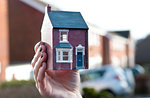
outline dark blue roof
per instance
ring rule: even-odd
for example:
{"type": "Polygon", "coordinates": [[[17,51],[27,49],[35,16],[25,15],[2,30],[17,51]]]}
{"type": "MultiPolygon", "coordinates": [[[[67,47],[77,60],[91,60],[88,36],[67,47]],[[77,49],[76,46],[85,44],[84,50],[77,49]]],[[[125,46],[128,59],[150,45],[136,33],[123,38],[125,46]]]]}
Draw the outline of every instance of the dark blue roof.
{"type": "Polygon", "coordinates": [[[49,12],[48,14],[52,24],[53,28],[57,28],[72,29],[88,29],[88,27],[82,16],[80,12],[75,12],[61,11],[51,11],[53,12],[49,12]]]}
{"type": "Polygon", "coordinates": [[[72,44],[66,43],[58,43],[58,45],[54,48],[74,48],[70,45],[72,44]]]}
{"type": "Polygon", "coordinates": [[[130,31],[128,30],[124,31],[109,31],[112,33],[116,33],[116,34],[126,38],[129,38],[130,31]]]}

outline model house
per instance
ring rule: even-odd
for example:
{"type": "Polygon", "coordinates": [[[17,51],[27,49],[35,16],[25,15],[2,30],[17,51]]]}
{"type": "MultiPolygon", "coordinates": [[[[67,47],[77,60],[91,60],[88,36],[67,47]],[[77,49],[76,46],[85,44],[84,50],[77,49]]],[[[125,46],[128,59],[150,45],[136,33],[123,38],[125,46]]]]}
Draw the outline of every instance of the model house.
{"type": "Polygon", "coordinates": [[[45,14],[41,31],[42,35],[42,41],[43,41],[49,44],[51,48],[51,57],[50,61],[53,67],[53,68],[50,69],[59,70],[63,70],[82,69],[87,69],[88,67],[88,27],[83,18],[80,12],[76,12],[60,11],[51,11],[51,7],[49,6],[47,6],[45,12],[45,14]]]}

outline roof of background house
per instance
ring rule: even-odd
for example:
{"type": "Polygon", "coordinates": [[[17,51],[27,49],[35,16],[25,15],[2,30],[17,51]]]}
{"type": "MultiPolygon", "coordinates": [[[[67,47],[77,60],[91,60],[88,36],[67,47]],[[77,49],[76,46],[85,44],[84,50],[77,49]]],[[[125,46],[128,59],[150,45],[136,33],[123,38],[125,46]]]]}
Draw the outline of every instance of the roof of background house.
{"type": "Polygon", "coordinates": [[[110,31],[110,33],[114,33],[120,36],[127,38],[129,38],[130,31],[128,30],[124,31],[110,31]]]}
{"type": "Polygon", "coordinates": [[[148,36],[144,39],[143,39],[137,43],[136,48],[136,63],[143,64],[150,64],[150,35],[148,36]]]}
{"type": "Polygon", "coordinates": [[[49,12],[48,14],[54,28],[59,28],[74,29],[88,29],[88,27],[82,16],[80,12],[75,12],[61,11],[51,11],[53,12],[49,12]]]}

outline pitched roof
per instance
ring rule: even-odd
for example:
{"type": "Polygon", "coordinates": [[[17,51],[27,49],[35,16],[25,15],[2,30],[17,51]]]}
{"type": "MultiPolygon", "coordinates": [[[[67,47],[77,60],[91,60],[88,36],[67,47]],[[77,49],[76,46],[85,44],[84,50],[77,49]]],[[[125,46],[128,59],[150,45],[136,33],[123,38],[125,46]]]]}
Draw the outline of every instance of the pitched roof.
{"type": "Polygon", "coordinates": [[[148,35],[145,39],[141,39],[141,41],[137,42],[136,47],[136,63],[143,64],[150,64],[150,51],[149,53],[150,47],[150,35],[148,35]]]}
{"type": "Polygon", "coordinates": [[[128,30],[124,31],[109,31],[112,33],[116,33],[116,34],[126,38],[129,38],[130,31],[128,30]]]}
{"type": "Polygon", "coordinates": [[[72,48],[71,44],[67,43],[58,43],[58,45],[54,48],[72,48]]]}
{"type": "Polygon", "coordinates": [[[88,27],[82,16],[80,12],[75,12],[61,11],[51,11],[53,12],[49,12],[48,14],[52,24],[53,28],[57,28],[72,29],[88,29],[88,27]]]}

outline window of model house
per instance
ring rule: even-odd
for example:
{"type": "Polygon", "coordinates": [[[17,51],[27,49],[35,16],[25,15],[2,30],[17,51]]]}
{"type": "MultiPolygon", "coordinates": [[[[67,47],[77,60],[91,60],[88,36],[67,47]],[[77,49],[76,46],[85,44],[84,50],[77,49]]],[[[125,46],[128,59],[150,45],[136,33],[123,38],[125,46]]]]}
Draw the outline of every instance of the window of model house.
{"type": "Polygon", "coordinates": [[[68,42],[68,34],[69,30],[59,30],[60,34],[60,42],[68,42]]]}
{"type": "Polygon", "coordinates": [[[56,62],[67,62],[65,63],[69,62],[68,63],[72,62],[72,49],[56,49],[56,62]]]}

